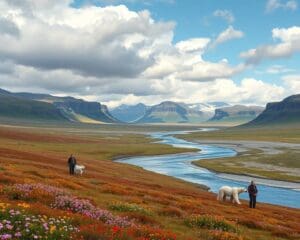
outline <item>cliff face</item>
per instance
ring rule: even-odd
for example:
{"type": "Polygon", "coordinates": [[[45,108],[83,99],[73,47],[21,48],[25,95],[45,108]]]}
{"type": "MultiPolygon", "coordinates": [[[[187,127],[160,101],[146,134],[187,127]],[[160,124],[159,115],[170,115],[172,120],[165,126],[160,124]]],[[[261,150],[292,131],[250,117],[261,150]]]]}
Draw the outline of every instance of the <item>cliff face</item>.
{"type": "Polygon", "coordinates": [[[248,124],[246,126],[262,125],[273,124],[281,124],[296,123],[298,122],[300,126],[300,94],[297,95],[294,95],[287,98],[280,102],[268,103],[265,110],[256,118],[248,124]]]}
{"type": "MultiPolygon", "coordinates": [[[[55,109],[55,111],[61,115],[63,119],[71,121],[86,122],[92,122],[92,121],[109,123],[118,122],[118,120],[111,116],[106,106],[101,104],[97,102],[88,102],[81,99],[77,99],[72,97],[58,97],[47,94],[23,93],[13,93],[0,89],[0,94],[9,96],[18,99],[18,103],[20,106],[26,103],[31,102],[35,107],[36,105],[40,106],[39,111],[47,111],[41,107],[43,106],[48,109],[47,112],[51,108],[55,109]]],[[[40,115],[37,109],[36,111],[36,116],[40,115]]]]}
{"type": "Polygon", "coordinates": [[[257,106],[252,106],[234,105],[236,106],[220,108],[215,110],[215,115],[208,121],[213,122],[238,122],[243,123],[248,122],[252,120],[258,116],[263,110],[265,108],[257,106]]]}
{"type": "Polygon", "coordinates": [[[58,108],[71,116],[71,113],[73,113],[81,115],[97,121],[112,123],[110,122],[114,122],[118,121],[114,119],[109,113],[106,106],[101,104],[97,102],[87,102],[83,100],[73,98],[75,99],[64,99],[64,101],[54,101],[53,104],[58,108]]]}
{"type": "Polygon", "coordinates": [[[55,121],[67,121],[67,118],[53,105],[48,103],[35,101],[27,99],[23,99],[18,97],[12,96],[9,92],[1,91],[0,94],[0,117],[12,118],[21,119],[32,120],[55,121]]]}
{"type": "Polygon", "coordinates": [[[180,103],[173,102],[169,101],[166,101],[154,106],[153,106],[147,110],[145,114],[142,118],[137,121],[140,123],[198,123],[203,122],[203,120],[205,116],[203,112],[189,108],[187,105],[180,103]]]}

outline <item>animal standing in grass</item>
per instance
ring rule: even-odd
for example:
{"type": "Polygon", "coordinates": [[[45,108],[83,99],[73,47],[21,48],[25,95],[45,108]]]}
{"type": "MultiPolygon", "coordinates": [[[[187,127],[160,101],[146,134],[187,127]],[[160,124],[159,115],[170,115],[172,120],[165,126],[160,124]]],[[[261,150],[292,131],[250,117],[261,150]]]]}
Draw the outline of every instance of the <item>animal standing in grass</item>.
{"type": "Polygon", "coordinates": [[[247,192],[247,189],[242,187],[236,187],[222,186],[219,190],[217,198],[217,200],[221,201],[226,201],[227,196],[229,196],[232,203],[234,203],[241,204],[239,200],[239,194],[244,193],[242,192],[247,192]]]}
{"type": "Polygon", "coordinates": [[[82,175],[84,171],[85,167],[84,165],[75,165],[75,167],[74,171],[77,175],[78,174],[82,175]]]}

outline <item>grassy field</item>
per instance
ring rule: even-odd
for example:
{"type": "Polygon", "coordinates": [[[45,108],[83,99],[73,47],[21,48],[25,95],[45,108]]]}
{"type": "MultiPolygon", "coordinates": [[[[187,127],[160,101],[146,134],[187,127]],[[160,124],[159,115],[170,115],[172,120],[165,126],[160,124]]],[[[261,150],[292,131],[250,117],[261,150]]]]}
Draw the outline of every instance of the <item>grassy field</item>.
{"type": "MultiPolygon", "coordinates": [[[[11,219],[11,223],[18,222],[18,231],[25,236],[27,229],[49,239],[108,239],[173,240],[177,239],[238,240],[299,239],[300,235],[300,210],[264,204],[259,204],[257,210],[250,210],[245,202],[240,206],[217,202],[215,195],[204,190],[196,184],[187,183],[180,180],[146,171],[138,167],[113,162],[112,159],[122,156],[175,153],[185,151],[162,145],[151,143],[151,139],[137,133],[137,127],[145,133],[150,129],[143,127],[117,126],[84,128],[82,124],[80,128],[69,127],[65,128],[17,127],[0,127],[0,221],[11,219]],[[70,153],[75,154],[79,163],[87,167],[84,176],[69,176],[66,162],[70,153]],[[29,219],[41,218],[42,226],[35,220],[29,227],[21,224],[25,216],[29,219]],[[78,231],[70,231],[75,227],[78,231]]],[[[167,129],[156,125],[156,129],[167,129]]],[[[5,230],[0,229],[0,235],[5,230]]]]}

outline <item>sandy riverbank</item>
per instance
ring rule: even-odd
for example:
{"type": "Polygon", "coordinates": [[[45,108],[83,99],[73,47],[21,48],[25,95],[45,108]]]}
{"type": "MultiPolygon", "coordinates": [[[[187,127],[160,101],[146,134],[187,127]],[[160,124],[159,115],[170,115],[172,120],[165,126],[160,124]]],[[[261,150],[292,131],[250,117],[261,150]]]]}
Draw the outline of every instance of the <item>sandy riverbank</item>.
{"type": "MultiPolygon", "coordinates": [[[[228,140],[224,141],[220,140],[197,140],[196,143],[206,144],[223,147],[234,149],[238,154],[244,156],[251,155],[251,150],[260,151],[259,155],[274,155],[284,153],[284,151],[300,151],[300,144],[292,143],[270,142],[241,140],[241,141],[228,140]]],[[[257,176],[253,174],[239,174],[235,175],[235,174],[224,173],[217,171],[221,177],[234,180],[239,180],[247,182],[254,180],[258,183],[267,185],[299,190],[300,192],[300,183],[296,182],[292,182],[276,180],[269,179],[261,176],[257,176]]],[[[258,168],[263,169],[269,171],[273,171],[284,172],[293,175],[300,176],[300,168],[295,168],[284,166],[275,165],[266,163],[253,161],[243,162],[243,167],[254,168],[258,168]]],[[[215,169],[209,169],[213,171],[215,169]]]]}
{"type": "Polygon", "coordinates": [[[239,153],[243,153],[248,151],[252,149],[257,149],[263,151],[263,153],[268,154],[277,154],[283,152],[283,149],[285,149],[300,150],[300,144],[294,143],[272,142],[257,141],[239,140],[240,141],[232,140],[226,140],[226,142],[223,140],[195,140],[195,142],[203,144],[207,144],[231,148],[238,152],[239,153]]]}

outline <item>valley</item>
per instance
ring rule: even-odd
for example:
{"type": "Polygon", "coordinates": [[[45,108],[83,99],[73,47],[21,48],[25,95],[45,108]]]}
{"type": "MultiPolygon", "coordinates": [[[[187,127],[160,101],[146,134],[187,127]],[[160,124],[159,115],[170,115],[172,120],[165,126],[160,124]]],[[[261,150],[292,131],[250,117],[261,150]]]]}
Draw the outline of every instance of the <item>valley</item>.
{"type": "MultiPolygon", "coordinates": [[[[78,228],[86,240],[95,237],[113,236],[112,234],[122,234],[129,237],[140,236],[150,236],[149,234],[157,234],[157,239],[205,239],[210,240],[212,235],[216,239],[222,239],[226,236],[232,239],[298,239],[300,229],[296,220],[300,214],[299,210],[260,203],[258,208],[253,212],[249,210],[244,200],[242,206],[233,206],[229,203],[217,203],[215,194],[208,192],[200,185],[189,183],[170,177],[143,170],[142,168],[115,162],[111,160],[121,156],[140,156],[186,152],[188,150],[154,143],[152,139],[136,133],[141,132],[149,132],[148,127],[122,126],[106,126],[95,128],[89,125],[80,128],[56,126],[44,128],[39,126],[1,126],[0,131],[0,165],[1,169],[0,176],[1,187],[7,189],[1,195],[1,201],[17,208],[21,204],[27,204],[26,212],[55,216],[65,214],[63,209],[52,209],[46,204],[51,200],[51,196],[44,190],[38,190],[40,195],[30,195],[25,199],[15,199],[10,197],[13,193],[11,189],[15,184],[33,184],[37,183],[55,187],[68,192],[80,199],[87,199],[99,208],[112,212],[114,216],[125,217],[134,220],[139,225],[138,232],[134,226],[121,227],[118,233],[113,233],[113,226],[98,220],[85,217],[75,210],[67,213],[72,224],[78,228]],[[83,176],[69,176],[66,164],[67,158],[73,152],[80,164],[86,165],[86,171],[83,176]],[[195,221],[212,221],[221,226],[225,226],[222,232],[208,226],[197,227],[195,221]],[[279,219],[286,215],[287,221],[283,222],[279,219]]],[[[181,127],[169,127],[178,131],[181,127]]],[[[153,130],[157,131],[159,127],[155,126],[153,130]]],[[[188,149],[189,153],[194,150],[188,149]]]]}
{"type": "Polygon", "coordinates": [[[229,1],[207,0],[21,0],[0,0],[0,240],[300,240],[300,14],[300,0],[229,1]]]}

